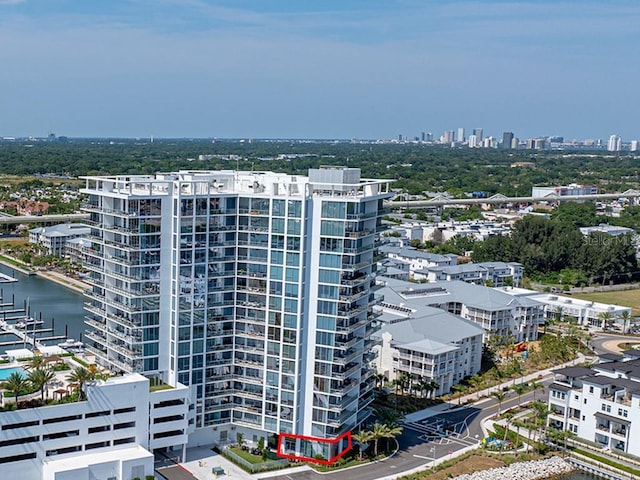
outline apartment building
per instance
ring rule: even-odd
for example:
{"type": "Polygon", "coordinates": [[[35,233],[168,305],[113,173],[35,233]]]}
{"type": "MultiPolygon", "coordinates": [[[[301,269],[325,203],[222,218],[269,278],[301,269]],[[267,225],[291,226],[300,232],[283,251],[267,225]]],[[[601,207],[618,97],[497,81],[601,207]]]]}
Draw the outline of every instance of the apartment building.
{"type": "Polygon", "coordinates": [[[189,432],[189,390],[181,385],[161,390],[151,391],[148,379],[137,373],[94,382],[86,386],[86,400],[68,403],[0,412],[0,463],[3,475],[8,479],[89,480],[100,478],[123,480],[154,474],[154,457],[151,451],[158,449],[172,449],[183,455],[189,432]]]}
{"type": "Polygon", "coordinates": [[[384,374],[390,381],[406,375],[419,390],[425,382],[434,382],[431,394],[438,395],[450,392],[451,387],[463,379],[480,371],[482,349],[483,329],[474,323],[448,312],[409,301],[401,306],[385,304],[380,319],[384,324],[376,335],[380,336],[382,343],[374,348],[377,356],[375,361],[378,373],[384,374]]]}
{"type": "Polygon", "coordinates": [[[382,229],[383,201],[391,197],[390,180],[361,179],[359,168],[323,167],[310,170],[308,177],[267,172],[215,171],[185,171],[147,176],[87,176],[82,190],[89,198],[83,210],[91,214],[91,248],[86,249],[86,267],[89,271],[87,298],[88,347],[99,364],[116,371],[137,372],[174,384],[190,385],[194,402],[196,432],[190,436],[190,445],[232,442],[240,431],[248,441],[279,432],[333,438],[361,423],[370,413],[368,406],[373,399],[373,372],[368,366],[376,328],[375,293],[377,233],[382,229]]]}
{"type": "Polygon", "coordinates": [[[578,437],[597,444],[604,449],[629,453],[640,457],[640,372],[640,353],[636,351],[629,351],[622,358],[597,364],[591,368],[581,367],[571,367],[554,370],[554,381],[549,387],[548,407],[550,412],[548,418],[548,424],[552,427],[573,432],[578,437]]]}
{"type": "Polygon", "coordinates": [[[82,224],[60,224],[55,226],[39,227],[29,230],[29,243],[40,245],[45,249],[49,255],[63,256],[67,255],[66,249],[69,242],[89,234],[90,232],[90,226],[82,224]]]}
{"type": "Polygon", "coordinates": [[[385,245],[380,248],[380,252],[386,255],[388,258],[405,262],[410,265],[410,272],[414,272],[421,269],[435,267],[441,267],[455,265],[457,264],[457,255],[450,254],[444,255],[436,254],[419,250],[412,247],[399,247],[391,245],[385,245]]]}
{"type": "Polygon", "coordinates": [[[553,293],[541,293],[533,290],[511,287],[502,287],[500,291],[519,298],[527,297],[540,303],[544,306],[544,320],[555,320],[562,319],[575,321],[577,324],[592,328],[605,328],[607,322],[611,322],[614,329],[625,330],[631,326],[623,322],[625,318],[632,318],[632,309],[628,307],[591,301],[553,293]]]}
{"type": "Polygon", "coordinates": [[[408,309],[407,314],[417,310],[419,306],[429,306],[438,308],[473,322],[484,330],[484,343],[494,336],[510,338],[516,342],[537,340],[538,336],[538,326],[544,322],[544,304],[526,296],[515,297],[496,289],[457,280],[418,284],[381,276],[378,281],[384,286],[380,291],[384,298],[377,308],[395,310],[408,309]]]}
{"type": "Polygon", "coordinates": [[[515,262],[484,262],[476,263],[471,262],[441,267],[429,267],[412,272],[414,280],[425,280],[429,282],[458,280],[481,285],[490,285],[495,287],[499,287],[507,285],[521,285],[523,280],[524,270],[523,266],[519,263],[515,262]]]}

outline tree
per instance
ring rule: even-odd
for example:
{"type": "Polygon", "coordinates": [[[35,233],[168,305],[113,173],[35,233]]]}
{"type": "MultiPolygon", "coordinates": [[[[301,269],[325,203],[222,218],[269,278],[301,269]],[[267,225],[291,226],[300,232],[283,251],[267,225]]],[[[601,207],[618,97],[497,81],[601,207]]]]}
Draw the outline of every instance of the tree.
{"type": "Polygon", "coordinates": [[[381,423],[390,427],[395,427],[399,425],[403,418],[403,415],[396,411],[390,408],[381,408],[374,411],[375,416],[381,423]]]}
{"type": "Polygon", "coordinates": [[[2,384],[2,388],[10,392],[14,395],[15,399],[16,407],[18,404],[18,400],[19,396],[23,391],[27,389],[28,383],[24,376],[19,372],[12,372],[9,376],[2,384]]]}
{"type": "Polygon", "coordinates": [[[485,382],[484,378],[476,374],[469,378],[468,382],[472,387],[474,389],[477,391],[477,396],[479,400],[480,395],[480,392],[485,383],[485,382]]]}
{"type": "Polygon", "coordinates": [[[371,430],[372,439],[374,442],[374,457],[377,457],[378,453],[378,443],[381,438],[385,438],[389,439],[394,438],[402,433],[402,427],[397,426],[393,427],[380,423],[376,422],[373,426],[371,430]]]}
{"type": "Polygon", "coordinates": [[[506,396],[506,393],[500,390],[496,390],[491,393],[491,394],[498,402],[498,416],[502,415],[501,414],[501,406],[503,401],[506,396]]]}
{"type": "Polygon", "coordinates": [[[28,373],[27,379],[36,389],[40,391],[41,395],[41,400],[44,401],[44,392],[47,382],[51,381],[55,376],[54,371],[48,368],[38,367],[28,373]]]}
{"type": "Polygon", "coordinates": [[[28,364],[27,368],[31,370],[39,368],[44,366],[44,359],[45,358],[40,355],[35,355],[37,356],[32,357],[28,364]]]}
{"type": "Polygon", "coordinates": [[[543,402],[539,401],[531,402],[531,406],[536,413],[535,422],[537,426],[538,443],[539,449],[541,445],[541,441],[542,433],[546,425],[548,415],[549,411],[547,405],[543,402]]]}
{"type": "Polygon", "coordinates": [[[382,386],[383,388],[385,382],[388,381],[387,377],[382,373],[377,373],[373,375],[373,378],[375,382],[375,388],[378,389],[382,389],[382,386]]]}
{"type": "Polygon", "coordinates": [[[611,328],[614,321],[614,317],[611,311],[603,311],[598,315],[598,319],[602,321],[602,328],[605,332],[609,330],[611,328]]]}
{"type": "Polygon", "coordinates": [[[242,448],[244,444],[244,440],[243,433],[239,432],[237,432],[236,437],[236,439],[238,446],[242,448]]]}
{"type": "Polygon", "coordinates": [[[529,384],[530,389],[533,393],[533,400],[535,403],[536,399],[536,391],[538,390],[542,390],[540,391],[544,392],[544,385],[540,383],[535,380],[532,380],[529,384]]]}
{"type": "Polygon", "coordinates": [[[630,325],[632,320],[632,316],[630,311],[626,310],[621,314],[620,319],[621,319],[623,323],[623,328],[621,333],[626,334],[630,325]]]}
{"type": "Polygon", "coordinates": [[[520,405],[521,401],[521,398],[522,394],[526,392],[528,388],[527,386],[522,383],[512,385],[511,389],[518,395],[518,402],[520,405]]]}
{"type": "Polygon", "coordinates": [[[81,400],[86,398],[84,387],[86,383],[90,381],[95,380],[95,375],[91,373],[88,369],[82,366],[80,366],[75,368],[75,370],[67,376],[67,381],[78,384],[78,399],[81,400]]]}
{"type": "Polygon", "coordinates": [[[371,431],[364,430],[360,432],[353,434],[352,437],[355,442],[357,442],[359,451],[358,452],[359,460],[361,461],[366,448],[366,444],[374,438],[371,431]]]}
{"type": "Polygon", "coordinates": [[[461,404],[462,393],[467,390],[466,386],[460,383],[456,383],[458,384],[454,384],[451,388],[451,391],[458,395],[458,405],[462,405],[461,404]]]}

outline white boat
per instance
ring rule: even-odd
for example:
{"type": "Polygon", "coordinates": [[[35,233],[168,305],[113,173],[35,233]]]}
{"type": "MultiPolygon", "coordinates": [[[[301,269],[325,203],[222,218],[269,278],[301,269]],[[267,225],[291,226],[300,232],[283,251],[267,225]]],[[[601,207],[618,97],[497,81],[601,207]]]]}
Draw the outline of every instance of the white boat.
{"type": "Polygon", "coordinates": [[[78,341],[72,338],[68,338],[63,342],[57,344],[58,347],[69,350],[70,349],[74,349],[76,350],[81,349],[85,346],[84,345],[81,341],[78,341]]]}
{"type": "Polygon", "coordinates": [[[16,323],[15,326],[18,328],[28,328],[43,325],[44,321],[40,319],[34,319],[33,317],[29,317],[16,323]]]}

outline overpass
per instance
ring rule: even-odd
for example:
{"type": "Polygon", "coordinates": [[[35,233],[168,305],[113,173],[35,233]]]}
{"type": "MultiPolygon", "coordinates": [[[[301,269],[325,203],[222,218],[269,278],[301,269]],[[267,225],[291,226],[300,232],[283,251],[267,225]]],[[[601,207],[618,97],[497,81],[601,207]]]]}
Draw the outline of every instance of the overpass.
{"type": "Polygon", "coordinates": [[[45,223],[62,223],[86,220],[90,219],[89,213],[76,213],[72,214],[65,214],[43,215],[21,215],[15,216],[4,214],[0,216],[0,225],[7,224],[45,223]]]}
{"type": "Polygon", "coordinates": [[[615,200],[622,198],[630,198],[636,205],[640,197],[640,190],[628,190],[621,193],[605,193],[585,195],[569,195],[563,196],[551,194],[543,197],[534,197],[530,196],[516,197],[510,197],[500,194],[496,194],[487,198],[448,198],[443,195],[429,199],[423,200],[393,201],[387,202],[387,206],[392,208],[437,207],[453,205],[504,204],[509,203],[518,204],[544,202],[551,203],[559,202],[576,201],[615,200]]]}

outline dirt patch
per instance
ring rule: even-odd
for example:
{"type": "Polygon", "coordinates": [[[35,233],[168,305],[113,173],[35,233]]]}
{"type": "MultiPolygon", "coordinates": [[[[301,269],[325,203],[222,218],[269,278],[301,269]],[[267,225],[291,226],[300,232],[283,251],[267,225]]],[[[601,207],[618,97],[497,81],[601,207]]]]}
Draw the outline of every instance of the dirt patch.
{"type": "Polygon", "coordinates": [[[483,470],[504,466],[505,464],[501,459],[489,457],[472,455],[463,461],[445,469],[439,471],[433,474],[429,472],[424,472],[424,475],[415,477],[416,479],[443,480],[450,478],[483,470]]]}

